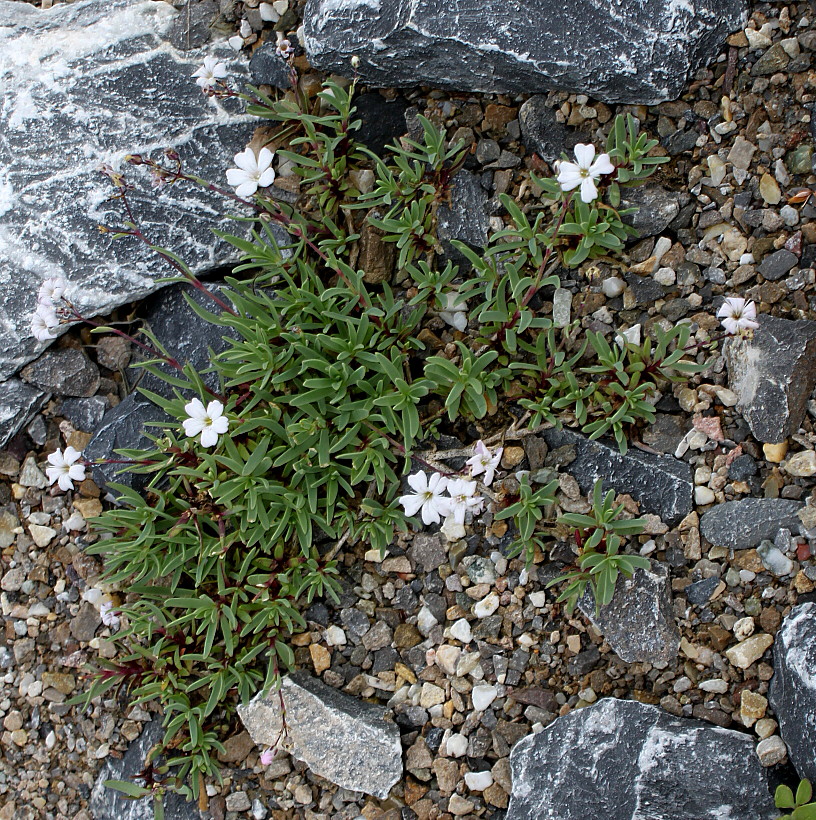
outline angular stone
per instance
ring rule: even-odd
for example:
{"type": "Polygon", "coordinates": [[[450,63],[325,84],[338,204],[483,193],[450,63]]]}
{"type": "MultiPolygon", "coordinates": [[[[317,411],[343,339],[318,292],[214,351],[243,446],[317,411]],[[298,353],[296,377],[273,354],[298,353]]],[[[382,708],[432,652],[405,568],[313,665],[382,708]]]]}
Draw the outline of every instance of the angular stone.
{"type": "Polygon", "coordinates": [[[575,446],[576,458],[567,468],[567,472],[574,476],[584,494],[590,493],[596,480],[602,477],[605,489],[613,489],[619,493],[627,493],[641,503],[641,512],[657,514],[668,526],[678,523],[692,510],[693,485],[690,465],[671,456],[660,456],[630,448],[625,455],[621,455],[616,444],[603,441],[592,441],[582,434],[566,429],[559,430],[551,429],[541,433],[551,451],[566,445],[575,446]]]}
{"type": "MultiPolygon", "coordinates": [[[[294,757],[308,765],[313,772],[344,788],[369,794],[384,799],[402,775],[402,756],[399,728],[387,719],[385,708],[364,702],[332,688],[300,671],[284,677],[282,687],[286,716],[287,731],[280,745],[294,757]]],[[[273,692],[264,700],[259,693],[250,703],[237,708],[241,719],[255,741],[259,746],[274,746],[279,739],[281,724],[279,694],[273,692]]]]}
{"type": "Polygon", "coordinates": [[[22,370],[21,376],[28,383],[45,390],[64,396],[90,397],[97,391],[100,381],[100,375],[98,369],[81,349],[69,348],[47,351],[36,360],[22,370]]]}
{"type": "Polygon", "coordinates": [[[639,188],[623,189],[621,207],[626,208],[634,207],[639,208],[634,214],[624,217],[624,221],[635,229],[640,237],[654,236],[660,234],[680,214],[680,194],[657,185],[647,185],[639,188]]]}
{"type": "MultiPolygon", "coordinates": [[[[109,200],[115,189],[98,170],[103,161],[122,168],[124,155],[136,151],[158,157],[167,146],[177,149],[187,170],[224,185],[225,159],[243,148],[253,128],[236,103],[222,106],[205,97],[192,78],[202,55],[180,53],[165,41],[178,14],[170,4],[141,0],[87,0],[40,10],[28,4],[0,0],[0,59],[5,103],[0,114],[0,277],[4,290],[0,313],[0,378],[8,377],[47,346],[32,337],[29,325],[43,279],[61,273],[70,281],[67,295],[84,316],[102,314],[162,287],[155,279],[171,272],[166,263],[136,239],[116,239],[98,230],[99,223],[119,227],[125,219],[118,202],[109,200]]],[[[152,244],[171,248],[197,272],[234,261],[240,254],[214,235],[211,228],[234,230],[235,222],[217,216],[226,209],[222,197],[191,184],[174,185],[171,191],[151,193],[147,169],[131,169],[130,178],[141,186],[129,195],[136,215],[152,244]]],[[[245,63],[226,45],[212,47],[212,54],[227,63],[230,79],[240,84],[247,75],[245,63]]]]}
{"type": "Polygon", "coordinates": [[[725,355],[729,376],[729,386],[739,397],[738,407],[755,437],[762,442],[779,443],[797,431],[804,417],[807,401],[816,384],[816,322],[807,320],[789,320],[762,314],[759,326],[752,339],[731,338],[725,346],[725,355]]]}
{"type": "Polygon", "coordinates": [[[636,569],[630,579],[620,574],[611,602],[596,613],[595,600],[590,587],[578,603],[578,607],[584,614],[601,632],[608,643],[624,662],[670,662],[676,657],[680,642],[680,634],[675,621],[667,569],[661,563],[653,562],[650,570],[636,569]]]}
{"type": "Polygon", "coordinates": [[[421,568],[426,574],[441,566],[448,560],[445,548],[445,538],[438,533],[432,534],[418,533],[414,537],[409,553],[415,565],[421,568]]]}
{"type": "Polygon", "coordinates": [[[0,383],[0,448],[4,447],[13,436],[23,428],[33,415],[49,399],[49,394],[34,386],[27,384],[18,378],[12,378],[0,383]]]}
{"type": "Polygon", "coordinates": [[[746,669],[762,657],[766,650],[773,644],[774,640],[773,636],[765,633],[760,633],[749,637],[728,649],[725,653],[729,661],[734,665],[742,669],[746,669]]]}
{"type": "Polygon", "coordinates": [[[790,759],[801,778],[816,779],[816,676],[816,604],[809,602],[795,606],[784,620],[777,634],[774,650],[774,675],[770,684],[769,700],[780,727],[780,734],[787,746],[790,759]]]}
{"type": "Polygon", "coordinates": [[[590,816],[609,820],[664,820],[721,820],[743,818],[769,820],[776,817],[766,775],[754,753],[754,743],[749,735],[709,725],[700,721],[675,717],[653,706],[636,702],[605,698],[594,704],[560,717],[538,734],[528,735],[515,745],[510,756],[513,789],[506,820],[587,820],[590,816]]]}
{"type": "Polygon", "coordinates": [[[653,104],[680,96],[688,73],[716,55],[725,35],[742,26],[745,10],[740,0],[695,0],[679,5],[636,2],[611,6],[579,0],[560,5],[538,0],[509,5],[501,0],[461,0],[453,5],[425,0],[345,0],[309,0],[304,14],[306,51],[311,65],[348,75],[352,56],[360,57],[359,74],[367,85],[404,87],[420,84],[471,91],[502,92],[539,92],[554,88],[587,94],[602,101],[653,104]]]}
{"type": "Polygon", "coordinates": [[[784,248],[764,257],[758,268],[758,272],[763,275],[765,279],[772,281],[777,281],[783,277],[798,264],[798,259],[797,255],[784,248]]]}
{"type": "Polygon", "coordinates": [[[108,404],[105,398],[100,395],[87,398],[66,399],[62,403],[59,413],[72,423],[76,429],[85,432],[93,432],[103,419],[108,404]]]}
{"type": "Polygon", "coordinates": [[[450,205],[441,204],[437,212],[437,235],[446,254],[457,262],[467,262],[462,254],[450,244],[450,240],[458,240],[474,248],[483,248],[487,242],[489,222],[486,209],[487,195],[476,176],[467,171],[460,171],[454,178],[450,191],[450,205]]]}
{"type": "Polygon", "coordinates": [[[805,505],[800,500],[748,498],[718,504],[703,514],[700,520],[700,532],[711,544],[737,550],[753,548],[766,539],[774,539],[779,528],[785,528],[795,532],[801,523],[796,513],[805,505]]]}
{"type": "Polygon", "coordinates": [[[561,157],[562,152],[569,153],[577,143],[590,141],[588,136],[567,127],[556,119],[556,109],[547,105],[547,96],[535,95],[525,102],[519,110],[518,118],[523,141],[529,153],[535,153],[551,165],[561,157]]]}
{"type": "MultiPolygon", "coordinates": [[[[146,756],[150,750],[163,736],[162,717],[157,715],[151,722],[147,724],[138,738],[130,744],[123,757],[119,758],[108,756],[95,782],[89,800],[89,809],[94,820],[155,820],[152,801],[126,799],[126,795],[105,786],[106,780],[129,780],[144,769],[146,756]]],[[[195,802],[189,802],[180,794],[168,794],[164,800],[165,820],[200,820],[200,814],[195,802]]],[[[137,780],[132,782],[141,783],[137,780]]]]}
{"type": "Polygon", "coordinates": [[[264,84],[286,91],[291,89],[291,77],[289,65],[277,52],[276,42],[270,40],[262,45],[253,52],[249,67],[253,85],[258,86],[264,84]]]}

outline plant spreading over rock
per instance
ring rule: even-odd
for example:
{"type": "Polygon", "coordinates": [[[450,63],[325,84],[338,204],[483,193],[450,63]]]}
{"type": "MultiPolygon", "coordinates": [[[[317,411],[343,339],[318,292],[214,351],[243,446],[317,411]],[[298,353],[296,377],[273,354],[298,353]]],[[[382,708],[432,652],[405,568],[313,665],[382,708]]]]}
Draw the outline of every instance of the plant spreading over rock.
{"type": "MultiPolygon", "coordinates": [[[[493,234],[484,252],[453,242],[473,270],[463,270],[444,255],[436,234],[438,210],[447,203],[467,149],[447,144],[441,129],[421,116],[422,137],[402,140],[382,159],[357,141],[352,88],[328,80],[314,102],[293,91],[276,101],[251,88],[245,95],[230,88],[219,65],[211,61],[196,74],[205,94],[246,99],[249,113],[269,121],[265,142],[240,152],[226,177],[236,193],[188,173],[173,151],[162,160],[131,155],[130,164],[148,168],[155,186],[203,184],[238,204],[249,236],[223,235],[244,256],[219,292],[208,290],[170,250],[154,248],[185,281],[210,297],[211,311],[190,299],[190,309],[223,329],[226,345],[203,374],[176,360],[146,328],[135,342],[146,355],[140,366],[173,387],[173,399],[143,391],[177,422],[155,425],[152,449],[120,451],[124,469],[147,476],[144,493],[114,483],[119,502],[94,521],[101,538],[88,549],[105,560],[105,583],[128,593],[113,615],[121,627],[113,638],[119,657],[99,664],[86,700],[124,688],[135,703],[158,701],[164,713],[164,739],[150,754],[141,782],[115,784],[133,798],[177,789],[192,799],[201,796],[205,777],[218,776],[216,756],[236,703],[278,686],[281,672],[295,659],[286,639],[306,625],[300,609],[318,596],[334,596],[339,588],[335,555],[346,544],[364,543],[384,553],[413,515],[456,531],[490,499],[497,518],[515,521],[514,555],[548,549],[544,526],[553,523],[557,482],[520,473],[490,490],[501,454],[502,433],[477,445],[463,472],[434,461],[429,444],[443,428],[464,433],[466,423],[489,418],[493,429],[531,432],[542,426],[569,424],[596,438],[611,434],[623,451],[640,423],[652,421],[660,387],[702,369],[707,339],[690,344],[690,325],[658,326],[642,342],[583,331],[577,322],[557,328],[539,300],[542,289],[561,286],[557,270],[620,251],[633,230],[624,223],[620,187],[640,183],[664,160],[631,117],[614,119],[603,154],[590,145],[576,147],[576,163],[563,160],[556,179],[530,176],[543,195],[531,208],[502,195],[507,227],[493,234]],[[373,238],[393,247],[400,278],[413,280],[409,295],[357,266],[361,243],[373,238]],[[275,178],[274,153],[301,179],[297,207],[275,201],[265,189],[275,178]],[[435,314],[459,330],[455,344],[431,356],[421,338],[424,319],[435,314]],[[272,226],[285,228],[289,241],[280,243],[272,226]]],[[[640,520],[626,520],[597,483],[591,515],[563,515],[556,524],[575,533],[578,556],[561,597],[572,607],[590,583],[599,606],[611,600],[618,572],[630,573],[646,559],[623,554],[624,538],[642,531],[640,520]]],[[[83,321],[56,280],[45,287],[32,323],[45,339],[59,323],[83,321]]],[[[116,234],[149,243],[127,199],[131,186],[121,173],[106,168],[128,217],[116,234]]],[[[64,489],[84,476],[84,462],[68,450],[52,458],[51,478],[64,489]]],[[[727,319],[747,332],[755,314],[738,310],[735,304],[727,319]]]]}

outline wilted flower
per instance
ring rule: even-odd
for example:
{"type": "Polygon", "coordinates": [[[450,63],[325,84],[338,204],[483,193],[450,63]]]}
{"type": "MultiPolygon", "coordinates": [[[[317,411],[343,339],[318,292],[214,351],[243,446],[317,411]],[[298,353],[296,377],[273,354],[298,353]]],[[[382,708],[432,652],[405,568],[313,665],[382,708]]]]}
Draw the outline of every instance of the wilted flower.
{"type": "Polygon", "coordinates": [[[32,316],[31,325],[31,331],[33,336],[39,341],[51,341],[58,335],[53,331],[59,324],[59,319],[53,307],[45,304],[39,304],[32,316]]]}
{"type": "Polygon", "coordinates": [[[194,397],[184,408],[189,417],[182,422],[186,434],[191,437],[201,434],[200,442],[203,447],[217,446],[219,435],[226,433],[229,425],[229,420],[223,413],[224,409],[223,402],[216,400],[210,401],[206,409],[200,399],[194,397]]]}
{"type": "Polygon", "coordinates": [[[489,450],[480,439],[474,447],[474,456],[467,460],[466,464],[471,467],[471,475],[475,476],[485,473],[483,483],[489,486],[493,481],[495,472],[503,453],[503,448],[498,448],[495,454],[491,454],[489,450]]]}
{"type": "Polygon", "coordinates": [[[73,481],[83,481],[85,477],[85,464],[77,463],[82,454],[70,445],[63,451],[59,449],[49,455],[47,459],[51,466],[46,467],[46,474],[51,484],[57,483],[63,491],[73,490],[74,486],[73,481]]]}
{"type": "Polygon", "coordinates": [[[218,81],[227,77],[227,70],[224,64],[218,61],[216,57],[209,56],[204,59],[203,65],[192,75],[196,78],[196,83],[205,91],[214,87],[218,81]]]}
{"type": "Polygon", "coordinates": [[[421,471],[407,478],[409,486],[415,490],[415,494],[400,497],[399,502],[405,509],[407,515],[412,516],[421,510],[421,516],[424,524],[440,523],[442,517],[449,515],[450,511],[450,500],[441,496],[448,484],[448,479],[437,472],[433,473],[429,480],[424,472],[421,471]]]}
{"type": "Polygon", "coordinates": [[[450,291],[444,294],[445,305],[443,309],[438,312],[439,317],[448,324],[463,333],[467,327],[468,319],[466,311],[467,307],[466,300],[462,298],[457,291],[450,291]]]}
{"type": "Polygon", "coordinates": [[[120,624],[120,620],[117,615],[113,612],[113,604],[111,600],[107,600],[102,602],[99,608],[99,613],[103,624],[109,627],[114,631],[118,630],[120,624]]]}
{"type": "Polygon", "coordinates": [[[570,191],[579,186],[581,198],[584,203],[590,203],[598,197],[596,182],[600,175],[613,173],[615,169],[607,153],[602,154],[595,159],[595,145],[578,143],[574,150],[576,163],[566,162],[560,162],[557,180],[563,191],[570,191]]]}
{"type": "Polygon", "coordinates": [[[242,198],[246,198],[254,195],[259,187],[263,188],[271,185],[275,178],[275,171],[271,167],[274,156],[273,152],[265,147],[261,148],[257,156],[253,150],[249,147],[244,151],[235,155],[234,160],[238,167],[230,169],[226,172],[228,183],[236,189],[236,194],[242,198]]]}
{"type": "Polygon", "coordinates": [[[481,511],[484,503],[484,498],[475,494],[477,487],[476,482],[463,479],[455,479],[448,482],[447,489],[450,496],[450,514],[456,523],[463,524],[467,511],[475,514],[481,511]]]}
{"type": "Polygon", "coordinates": [[[746,333],[760,327],[756,319],[756,304],[752,301],[746,303],[745,299],[737,297],[726,297],[717,314],[727,334],[733,335],[746,333]]]}
{"type": "Polygon", "coordinates": [[[262,765],[266,766],[270,765],[273,761],[275,757],[275,749],[269,748],[262,752],[260,757],[260,761],[262,765]]]}
{"type": "Polygon", "coordinates": [[[67,282],[63,276],[55,276],[47,279],[43,282],[38,291],[38,304],[42,305],[51,306],[55,304],[59,301],[67,287],[67,282]]]}
{"type": "Polygon", "coordinates": [[[284,37],[283,32],[279,31],[276,31],[276,35],[277,41],[275,51],[281,58],[286,59],[294,54],[294,49],[292,46],[290,41],[284,37]]]}

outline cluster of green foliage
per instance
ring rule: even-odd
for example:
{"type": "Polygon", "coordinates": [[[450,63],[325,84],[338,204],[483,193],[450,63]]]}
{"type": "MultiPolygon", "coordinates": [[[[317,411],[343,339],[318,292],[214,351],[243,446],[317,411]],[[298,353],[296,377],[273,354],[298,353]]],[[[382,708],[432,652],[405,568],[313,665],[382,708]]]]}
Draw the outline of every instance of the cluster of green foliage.
{"type": "MultiPolygon", "coordinates": [[[[611,433],[625,450],[627,425],[654,418],[650,400],[661,381],[681,378],[700,367],[683,354],[690,332],[684,324],[640,345],[611,345],[599,333],[582,336],[577,326],[558,330],[529,304],[540,287],[559,285],[549,260],[571,265],[621,248],[630,231],[618,210],[620,186],[644,180],[663,158],[649,155],[655,143],[638,134],[633,120],[615,119],[607,147],[618,168],[605,186],[608,201],[585,205],[576,194],[564,194],[552,180],[537,180],[545,195],[533,219],[505,195],[508,228],[495,234],[483,255],[459,244],[474,269],[466,276],[441,256],[435,230],[437,209],[447,199],[466,154],[462,146],[446,146],[443,132],[422,117],[423,139],[394,145],[389,160],[377,157],[353,139],[357,127],[350,91],[329,80],[314,105],[291,96],[275,102],[252,88],[248,112],[274,122],[280,154],[290,161],[303,183],[297,208],[276,202],[259,192],[249,238],[223,234],[244,256],[221,294],[231,309],[209,312],[191,298],[191,309],[224,330],[227,349],[212,356],[210,373],[168,373],[160,356],[141,365],[173,386],[175,398],[145,393],[172,417],[182,420],[190,395],[222,398],[231,427],[214,449],[203,449],[176,424],[159,424],[151,449],[121,451],[148,483],[143,493],[115,484],[121,502],[94,522],[101,537],[90,550],[105,559],[105,581],[129,590],[122,612],[125,628],[114,636],[119,658],[98,668],[88,699],[125,686],[136,702],[159,701],[165,714],[162,751],[174,776],[155,768],[152,789],[176,788],[191,798],[199,796],[205,777],[216,776],[220,735],[237,703],[274,687],[294,658],[286,638],[305,625],[299,609],[316,596],[335,595],[337,567],[328,555],[332,542],[363,542],[384,551],[407,522],[397,501],[401,477],[411,469],[411,455],[441,424],[433,403],[443,403],[450,420],[483,418],[515,381],[534,426],[542,422],[579,426],[595,437],[611,433]],[[456,359],[426,355],[417,334],[426,312],[449,304],[467,298],[482,336],[473,346],[458,340],[456,359]],[[418,294],[406,303],[385,283],[369,287],[352,253],[366,219],[397,247],[397,268],[413,280],[418,294]],[[374,189],[364,195],[352,185],[352,172],[368,167],[375,173],[374,189]],[[272,223],[286,228],[290,241],[278,243],[272,223]]],[[[618,572],[631,573],[644,559],[619,554],[622,536],[638,532],[638,522],[623,520],[597,486],[592,515],[561,518],[582,534],[582,553],[562,598],[573,602],[590,582],[601,605],[610,599],[618,572]]],[[[526,477],[497,518],[514,518],[519,531],[514,554],[546,546],[537,530],[552,511],[557,481],[534,491],[526,477]]],[[[169,171],[173,182],[197,178],[169,171]]]]}
{"type": "Polygon", "coordinates": [[[795,794],[790,787],[783,785],[778,786],[775,793],[775,804],[777,808],[794,810],[789,814],[782,815],[778,820],[816,820],[816,803],[811,802],[813,796],[811,782],[804,778],[800,783],[795,794]]]}

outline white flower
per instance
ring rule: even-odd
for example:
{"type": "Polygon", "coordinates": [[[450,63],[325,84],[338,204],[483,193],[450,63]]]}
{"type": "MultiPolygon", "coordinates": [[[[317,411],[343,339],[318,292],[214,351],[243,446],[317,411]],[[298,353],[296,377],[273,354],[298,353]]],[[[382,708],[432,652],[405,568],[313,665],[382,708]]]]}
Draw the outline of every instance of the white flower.
{"type": "Polygon", "coordinates": [[[598,191],[595,183],[601,174],[609,174],[614,172],[614,168],[607,153],[602,154],[595,159],[595,145],[579,144],[575,146],[574,151],[577,163],[560,162],[557,179],[563,191],[571,191],[580,185],[581,200],[585,203],[593,202],[598,196],[598,191]]]}
{"type": "Polygon", "coordinates": [[[85,464],[77,463],[82,454],[70,445],[63,452],[60,448],[46,458],[51,466],[47,467],[46,471],[50,484],[57,483],[60,489],[67,491],[74,488],[73,481],[83,481],[85,477],[85,464]]]}
{"type": "Polygon", "coordinates": [[[415,490],[415,494],[400,497],[399,502],[405,509],[406,515],[411,516],[422,510],[421,518],[424,524],[440,523],[442,517],[450,514],[450,500],[441,496],[448,484],[448,479],[437,472],[433,473],[429,480],[424,472],[421,471],[407,478],[409,486],[415,490]]]}
{"type": "Polygon", "coordinates": [[[745,299],[737,297],[726,297],[717,314],[727,334],[740,334],[744,331],[752,331],[760,326],[756,319],[756,306],[753,301],[746,303],[745,299]]]}
{"type": "Polygon", "coordinates": [[[67,282],[64,277],[60,276],[52,277],[45,280],[40,287],[38,293],[38,304],[42,305],[51,306],[57,304],[67,287],[67,282]]]}
{"type": "Polygon", "coordinates": [[[259,187],[263,188],[271,185],[275,178],[275,172],[271,167],[274,154],[267,147],[262,147],[257,157],[252,149],[248,147],[245,151],[235,155],[234,160],[238,167],[227,170],[226,175],[229,184],[236,188],[236,194],[242,198],[246,198],[254,195],[259,187]]]}
{"type": "Polygon", "coordinates": [[[503,448],[499,448],[493,456],[481,440],[478,440],[474,448],[474,456],[465,463],[471,467],[471,475],[475,476],[484,473],[483,483],[489,486],[493,481],[495,472],[503,453],[503,448]]]}
{"type": "Polygon", "coordinates": [[[227,70],[224,64],[218,61],[216,57],[210,56],[204,58],[204,64],[192,75],[196,78],[196,83],[205,91],[215,86],[218,80],[223,79],[227,77],[227,70]]]}
{"type": "Polygon", "coordinates": [[[444,294],[445,304],[444,308],[438,312],[439,317],[448,324],[463,333],[467,327],[468,319],[466,311],[467,307],[467,302],[460,295],[457,291],[450,291],[444,294]]]}
{"type": "Polygon", "coordinates": [[[113,611],[113,604],[111,600],[107,600],[102,602],[99,608],[99,613],[103,624],[109,627],[114,631],[118,630],[120,623],[118,616],[113,611]]]}
{"type": "Polygon", "coordinates": [[[455,479],[448,482],[447,489],[450,496],[450,514],[456,523],[463,524],[466,512],[477,513],[481,511],[484,503],[484,497],[475,495],[477,487],[476,482],[463,479],[455,479]]]}
{"type": "Polygon", "coordinates": [[[59,319],[53,307],[43,304],[39,304],[32,317],[31,324],[31,331],[33,336],[39,341],[51,341],[58,335],[53,331],[59,324],[59,319]]]}
{"type": "Polygon", "coordinates": [[[276,35],[277,41],[275,50],[277,55],[285,60],[294,53],[294,49],[291,45],[290,41],[284,37],[283,32],[277,30],[276,35]]]}
{"type": "Polygon", "coordinates": [[[203,447],[217,446],[219,435],[226,433],[229,425],[229,419],[223,415],[224,406],[219,400],[210,401],[206,408],[198,398],[193,398],[184,408],[189,417],[182,422],[186,434],[191,437],[201,434],[200,442],[203,447]]]}

